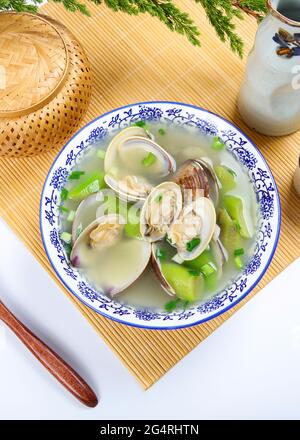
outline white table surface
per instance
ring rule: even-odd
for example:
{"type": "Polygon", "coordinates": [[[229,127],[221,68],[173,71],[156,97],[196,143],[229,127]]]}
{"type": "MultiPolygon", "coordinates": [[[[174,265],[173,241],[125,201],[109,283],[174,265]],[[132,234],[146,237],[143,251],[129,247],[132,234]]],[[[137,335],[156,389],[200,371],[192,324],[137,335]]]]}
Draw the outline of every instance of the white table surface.
{"type": "Polygon", "coordinates": [[[0,283],[1,299],[30,327],[78,370],[89,382],[101,398],[100,404],[94,409],[85,408],[64,390],[35,359],[10,331],[0,323],[0,419],[160,419],[222,419],[300,418],[300,295],[299,282],[300,258],[278,277],[211,336],[180,362],[146,393],[102,340],[4,223],[0,221],[0,283]]]}

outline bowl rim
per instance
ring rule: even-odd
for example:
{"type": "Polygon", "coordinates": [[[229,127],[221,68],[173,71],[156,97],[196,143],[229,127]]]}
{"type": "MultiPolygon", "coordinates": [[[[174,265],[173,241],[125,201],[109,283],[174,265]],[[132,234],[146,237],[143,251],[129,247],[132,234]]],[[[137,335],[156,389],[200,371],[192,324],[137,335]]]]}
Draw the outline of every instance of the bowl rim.
{"type": "Polygon", "coordinates": [[[264,276],[270,265],[276,251],[280,237],[282,220],[282,212],[280,196],[276,181],[272,172],[265,158],[255,143],[237,126],[225,118],[218,114],[196,105],[176,101],[158,100],[154,101],[144,101],[132,103],[127,105],[115,108],[98,116],[90,121],[78,130],[59,151],[55,157],[49,170],[45,178],[41,195],[39,207],[39,220],[40,232],[44,249],[48,259],[56,275],[66,289],[73,295],[84,305],[103,317],[127,326],[148,330],[177,330],[192,327],[209,321],[225,313],[229,310],[236,306],[252,292],[264,276]],[[277,226],[276,235],[270,255],[261,273],[252,285],[248,288],[235,300],[230,304],[215,313],[191,323],[168,326],[169,327],[143,325],[136,322],[128,322],[110,315],[85,302],[67,283],[58,271],[49,253],[44,236],[44,231],[42,225],[42,204],[49,176],[58,159],[73,140],[83,131],[89,126],[108,115],[134,106],[157,105],[166,105],[177,105],[197,110],[214,116],[225,122],[244,136],[260,157],[269,172],[274,184],[275,195],[278,208],[276,226],[277,226]]]}

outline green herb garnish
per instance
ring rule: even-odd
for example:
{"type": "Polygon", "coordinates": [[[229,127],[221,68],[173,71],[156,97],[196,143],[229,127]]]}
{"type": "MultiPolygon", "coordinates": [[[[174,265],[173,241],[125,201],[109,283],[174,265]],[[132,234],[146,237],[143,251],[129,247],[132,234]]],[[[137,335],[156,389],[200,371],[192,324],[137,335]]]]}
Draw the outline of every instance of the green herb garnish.
{"type": "Polygon", "coordinates": [[[235,224],[236,229],[238,232],[242,230],[240,229],[242,229],[240,224],[236,221],[234,221],[234,226],[235,224]]]}
{"type": "Polygon", "coordinates": [[[159,195],[155,197],[154,201],[157,203],[160,203],[162,200],[163,199],[163,195],[161,194],[159,194],[159,195]]]}
{"type": "Polygon", "coordinates": [[[166,131],[162,128],[161,127],[158,131],[159,134],[163,136],[164,135],[166,134],[166,131]]]}
{"type": "Polygon", "coordinates": [[[239,256],[244,255],[245,252],[243,248],[239,248],[241,249],[237,249],[234,251],[234,255],[235,257],[239,256]]]}
{"type": "Polygon", "coordinates": [[[201,243],[201,239],[197,237],[195,238],[194,238],[189,242],[186,244],[186,249],[189,253],[190,252],[201,243]]]}
{"type": "Polygon", "coordinates": [[[143,128],[147,126],[145,125],[147,125],[145,121],[141,120],[139,121],[138,121],[133,124],[134,126],[143,127],[143,128]]]}
{"type": "Polygon", "coordinates": [[[243,262],[240,256],[236,256],[234,259],[236,267],[239,269],[242,269],[244,266],[243,262]]]}
{"type": "Polygon", "coordinates": [[[67,219],[68,222],[73,222],[75,217],[76,211],[72,210],[73,211],[70,211],[68,216],[67,219]]]}
{"type": "Polygon", "coordinates": [[[220,138],[216,136],[216,137],[213,138],[212,148],[218,151],[223,150],[225,146],[223,142],[219,139],[220,138]]]}
{"type": "Polygon", "coordinates": [[[102,159],[104,160],[106,153],[104,150],[100,149],[99,149],[96,154],[98,158],[102,159]]]}
{"type": "Polygon", "coordinates": [[[85,174],[85,172],[83,171],[74,171],[69,175],[68,180],[79,180],[81,176],[85,174]]]}
{"type": "Polygon", "coordinates": [[[159,247],[156,252],[156,257],[161,260],[167,259],[166,258],[166,253],[165,251],[160,249],[159,247]]]}
{"type": "Polygon", "coordinates": [[[60,211],[66,213],[70,212],[69,211],[69,209],[62,205],[60,205],[59,208],[60,211]]]}
{"type": "Polygon", "coordinates": [[[208,263],[201,266],[201,271],[205,277],[208,277],[216,272],[216,269],[212,263],[208,263]]]}
{"type": "Polygon", "coordinates": [[[192,276],[196,277],[200,276],[201,272],[199,269],[190,269],[189,272],[192,276]]]}
{"type": "Polygon", "coordinates": [[[60,237],[63,242],[68,244],[71,243],[72,237],[72,235],[70,233],[66,232],[62,232],[60,236],[60,237]]]}
{"type": "Polygon", "coordinates": [[[69,191],[65,188],[63,188],[61,192],[61,200],[64,201],[68,198],[69,191]]]}
{"type": "Polygon", "coordinates": [[[142,161],[142,164],[146,167],[148,167],[152,165],[156,162],[157,158],[151,151],[142,161]]]}
{"type": "Polygon", "coordinates": [[[175,310],[180,302],[181,301],[178,297],[177,299],[171,301],[167,303],[166,303],[164,307],[167,312],[171,312],[175,310]]]}

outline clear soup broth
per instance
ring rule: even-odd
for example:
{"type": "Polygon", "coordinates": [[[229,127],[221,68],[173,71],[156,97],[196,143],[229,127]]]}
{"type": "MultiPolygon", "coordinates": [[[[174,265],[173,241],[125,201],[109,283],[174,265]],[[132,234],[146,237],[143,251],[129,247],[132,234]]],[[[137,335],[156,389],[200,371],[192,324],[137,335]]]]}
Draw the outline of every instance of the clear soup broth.
{"type": "MultiPolygon", "coordinates": [[[[146,129],[160,146],[175,159],[177,169],[187,160],[201,158],[208,162],[216,174],[220,191],[218,204],[215,208],[220,241],[227,254],[220,269],[214,258],[213,245],[209,245],[198,262],[177,263],[172,260],[177,251],[165,238],[156,243],[164,259],[163,263],[178,264],[187,268],[192,280],[194,289],[199,290],[195,297],[195,302],[202,302],[218,293],[239,276],[253,253],[258,210],[255,194],[248,176],[236,159],[217,138],[200,133],[197,129],[187,126],[166,125],[147,122],[146,129]],[[247,233],[242,232],[246,229],[247,233]]],[[[95,249],[91,255],[89,245],[82,245],[87,252],[84,267],[79,269],[87,280],[98,290],[103,291],[103,281],[108,286],[120,285],[126,277],[130,280],[132,276],[132,268],[135,267],[143,252],[140,247],[126,236],[124,230],[117,245],[99,250],[95,249]]],[[[118,132],[116,131],[109,137],[90,146],[77,164],[65,186],[60,217],[61,238],[66,241],[66,250],[69,254],[75,241],[70,243],[70,238],[80,203],[86,197],[82,194],[78,198],[69,196],[73,194],[78,195],[84,186],[84,182],[94,173],[99,171],[104,173],[104,158],[105,152],[112,139],[118,132]]],[[[117,301],[139,307],[171,311],[172,307],[165,306],[175,301],[178,307],[187,306],[190,301],[170,296],[162,287],[150,263],[145,270],[131,285],[114,297],[117,301]]],[[[153,186],[172,179],[172,175],[161,178],[151,175],[151,166],[159,168],[158,163],[143,163],[145,157],[152,159],[148,150],[144,155],[137,151],[132,151],[125,155],[129,159],[125,164],[120,158],[116,160],[112,173],[117,179],[134,173],[140,176],[153,186]]],[[[82,230],[97,217],[93,208],[85,207],[85,224],[82,230]]],[[[106,293],[110,296],[111,289],[107,288],[106,293]]],[[[84,231],[78,230],[78,235],[84,231]]],[[[87,194],[94,192],[90,189],[87,194]]]]}

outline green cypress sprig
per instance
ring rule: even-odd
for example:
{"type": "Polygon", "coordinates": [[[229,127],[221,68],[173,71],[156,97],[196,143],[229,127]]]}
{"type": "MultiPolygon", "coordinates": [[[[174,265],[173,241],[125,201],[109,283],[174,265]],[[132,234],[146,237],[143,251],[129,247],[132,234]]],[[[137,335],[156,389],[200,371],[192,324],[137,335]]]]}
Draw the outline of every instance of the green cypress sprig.
{"type": "MultiPolygon", "coordinates": [[[[267,9],[265,0],[193,0],[202,6],[211,24],[215,29],[218,36],[222,41],[228,41],[233,51],[243,56],[243,42],[241,38],[237,33],[235,27],[235,19],[242,19],[245,13],[260,19],[265,15],[267,9]]],[[[89,0],[97,5],[105,4],[110,9],[117,12],[120,11],[132,15],[137,15],[141,13],[147,13],[163,22],[169,29],[186,37],[193,45],[200,46],[200,32],[196,25],[189,15],[172,2],[174,0],[89,0]]],[[[38,7],[42,0],[33,0],[30,5],[26,0],[0,0],[0,10],[14,10],[18,12],[37,12],[38,7]]],[[[69,12],[80,12],[85,15],[90,15],[88,7],[79,0],[49,0],[57,3],[61,3],[69,12]]]]}

